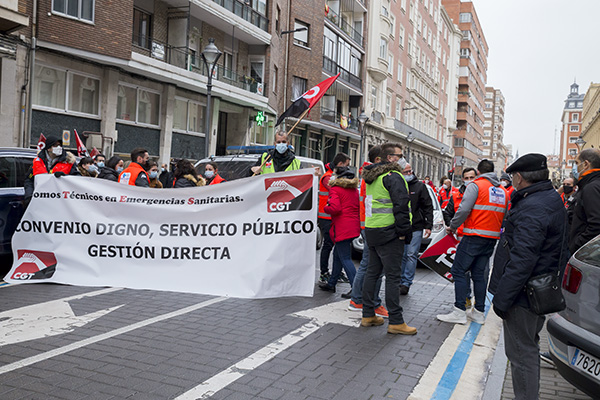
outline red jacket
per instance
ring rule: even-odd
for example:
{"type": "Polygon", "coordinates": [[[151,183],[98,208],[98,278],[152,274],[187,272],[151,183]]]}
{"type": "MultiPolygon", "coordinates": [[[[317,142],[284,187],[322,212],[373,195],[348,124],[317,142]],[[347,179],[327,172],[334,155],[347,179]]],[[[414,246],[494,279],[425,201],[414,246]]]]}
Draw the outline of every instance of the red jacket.
{"type": "Polygon", "coordinates": [[[332,216],[332,223],[330,231],[330,236],[335,243],[350,239],[354,239],[360,235],[359,199],[358,186],[359,181],[357,177],[350,179],[342,176],[330,181],[330,192],[327,205],[325,207],[324,211],[332,216]]]}
{"type": "Polygon", "coordinates": [[[215,174],[213,178],[208,185],[213,185],[218,184],[224,182],[226,182],[226,180],[222,178],[219,174],[215,174]]]}

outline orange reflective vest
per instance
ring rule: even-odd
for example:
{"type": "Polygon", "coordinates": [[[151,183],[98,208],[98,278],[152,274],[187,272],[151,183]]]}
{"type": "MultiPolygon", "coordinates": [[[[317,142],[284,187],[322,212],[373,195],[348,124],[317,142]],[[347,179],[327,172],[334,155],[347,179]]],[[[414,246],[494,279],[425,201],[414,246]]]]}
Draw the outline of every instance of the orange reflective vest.
{"type": "MultiPolygon", "coordinates": [[[[458,190],[451,193],[453,194],[451,195],[453,202],[454,209],[455,213],[457,212],[463,197],[464,193],[462,193],[458,190]]],[[[464,235],[463,230],[464,224],[457,229],[456,234],[458,236],[462,236],[464,235]]]]}
{"type": "Polygon", "coordinates": [[[226,182],[226,180],[222,178],[219,174],[216,174],[213,179],[210,183],[209,185],[220,184],[218,183],[226,182]]]}
{"type": "MultiPolygon", "coordinates": [[[[140,173],[145,173],[146,171],[138,163],[132,162],[119,176],[119,183],[135,186],[135,183],[140,173]]],[[[149,184],[151,183],[147,174],[146,175],[149,184]]]]}
{"type": "MultiPolygon", "coordinates": [[[[48,173],[48,171],[44,161],[40,157],[36,157],[33,162],[33,176],[40,174],[44,174],[48,173]]],[[[66,174],[70,174],[71,168],[75,165],[67,162],[60,162],[55,164],[49,172],[52,173],[59,172],[63,172],[66,174]]]]}
{"type": "Polygon", "coordinates": [[[319,182],[319,190],[318,195],[319,201],[318,218],[327,219],[331,220],[331,216],[329,214],[325,213],[324,208],[327,204],[329,193],[329,186],[323,183],[326,177],[331,177],[334,170],[328,169],[321,178],[319,182]]]}
{"type": "Polygon", "coordinates": [[[472,182],[478,187],[478,196],[471,212],[464,223],[463,234],[466,236],[477,236],[495,239],[499,239],[501,231],[502,222],[507,208],[508,200],[508,192],[502,187],[496,187],[487,179],[481,177],[472,182]]]}
{"type": "Polygon", "coordinates": [[[444,209],[447,205],[453,193],[457,191],[457,189],[453,187],[452,186],[450,190],[450,194],[444,189],[442,187],[439,191],[438,198],[438,202],[442,203],[441,204],[442,209],[444,209]]]}

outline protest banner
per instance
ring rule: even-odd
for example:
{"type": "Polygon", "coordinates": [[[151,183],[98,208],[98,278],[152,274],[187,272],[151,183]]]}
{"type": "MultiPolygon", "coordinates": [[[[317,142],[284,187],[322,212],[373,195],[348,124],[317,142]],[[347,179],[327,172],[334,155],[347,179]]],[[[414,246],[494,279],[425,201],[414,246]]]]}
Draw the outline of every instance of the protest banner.
{"type": "Polygon", "coordinates": [[[451,272],[452,265],[454,261],[457,246],[459,242],[454,235],[449,235],[444,231],[440,231],[432,240],[430,244],[420,257],[419,259],[423,264],[449,282],[453,282],[453,278],[451,272]]]}
{"type": "Polygon", "coordinates": [[[36,176],[36,188],[32,200],[13,237],[14,265],[4,280],[11,283],[51,282],[87,286],[106,286],[177,291],[246,298],[265,298],[285,296],[312,296],[315,278],[317,191],[313,189],[318,182],[313,169],[263,175],[204,187],[159,190],[132,186],[99,179],[75,176],[57,178],[50,174],[36,176]]]}

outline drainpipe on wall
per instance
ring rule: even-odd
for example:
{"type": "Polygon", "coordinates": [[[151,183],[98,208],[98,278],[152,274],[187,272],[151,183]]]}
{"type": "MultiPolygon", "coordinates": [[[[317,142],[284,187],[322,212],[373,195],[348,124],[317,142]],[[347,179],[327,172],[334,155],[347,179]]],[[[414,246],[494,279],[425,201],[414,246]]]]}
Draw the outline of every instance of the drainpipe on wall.
{"type": "Polygon", "coordinates": [[[35,70],[35,62],[37,39],[37,22],[38,0],[33,0],[32,28],[32,32],[29,68],[29,94],[27,108],[28,114],[27,133],[23,135],[23,147],[29,148],[31,142],[32,108],[33,82],[35,70]]]}

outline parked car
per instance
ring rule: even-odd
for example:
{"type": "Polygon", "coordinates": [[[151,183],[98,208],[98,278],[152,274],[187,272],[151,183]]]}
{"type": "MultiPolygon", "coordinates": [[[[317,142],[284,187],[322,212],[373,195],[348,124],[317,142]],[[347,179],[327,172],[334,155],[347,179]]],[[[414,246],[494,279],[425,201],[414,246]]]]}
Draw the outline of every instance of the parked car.
{"type": "Polygon", "coordinates": [[[37,153],[37,150],[22,148],[0,148],[0,255],[2,272],[8,272],[6,267],[11,265],[12,255],[11,240],[16,228],[19,223],[24,212],[23,202],[24,196],[24,182],[27,174],[37,153]]]}
{"type": "Polygon", "coordinates": [[[600,397],[600,235],[576,251],[567,264],[562,283],[562,290],[566,303],[566,309],[558,314],[554,314],[548,321],[547,325],[550,353],[560,374],[573,385],[594,398],[600,397]]]}
{"type": "MultiPolygon", "coordinates": [[[[420,249],[420,254],[429,246],[432,237],[444,229],[444,222],[441,208],[434,190],[429,185],[425,185],[432,201],[433,207],[433,225],[431,235],[427,238],[423,237],[420,249]]],[[[355,259],[359,259],[362,257],[362,253],[364,246],[364,241],[361,235],[352,241],[352,254],[355,259]]]]}

